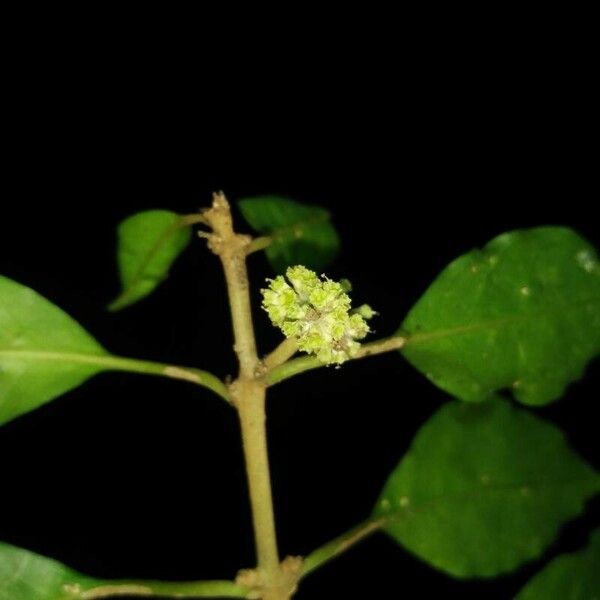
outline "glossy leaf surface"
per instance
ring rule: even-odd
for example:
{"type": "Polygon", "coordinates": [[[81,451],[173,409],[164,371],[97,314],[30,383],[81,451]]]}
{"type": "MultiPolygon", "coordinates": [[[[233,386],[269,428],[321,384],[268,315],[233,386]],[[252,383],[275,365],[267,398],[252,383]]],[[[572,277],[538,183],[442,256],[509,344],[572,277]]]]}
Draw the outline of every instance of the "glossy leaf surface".
{"type": "Polygon", "coordinates": [[[600,353],[600,266],[594,249],[573,231],[558,226],[508,232],[494,239],[481,250],[474,250],[453,261],[437,278],[409,313],[402,326],[402,331],[409,339],[402,352],[409,361],[439,387],[462,400],[482,401],[494,396],[498,390],[508,388],[520,402],[532,405],[542,405],[559,398],[569,383],[580,378],[588,362],[600,353]]]}
{"type": "Polygon", "coordinates": [[[5,277],[0,276],[0,425],[39,406],[79,385],[89,377],[104,368],[100,363],[107,353],[79,324],[59,308],[31,289],[5,277]]]}
{"type": "Polygon", "coordinates": [[[592,534],[589,545],[584,549],[578,552],[558,556],[553,560],[540,572],[530,580],[517,596],[515,600],[591,600],[595,598],[600,598],[600,528],[592,534]]]}
{"type": "Polygon", "coordinates": [[[77,590],[100,585],[100,582],[75,572],[58,562],[20,548],[0,543],[0,600],[73,600],[81,597],[77,590]]]}
{"type": "Polygon", "coordinates": [[[475,405],[454,402],[448,403],[429,419],[417,434],[410,449],[390,477],[376,506],[375,515],[386,519],[385,530],[403,546],[433,566],[457,577],[487,577],[511,571],[523,563],[539,556],[553,540],[562,524],[581,513],[585,501],[600,490],[600,477],[568,447],[561,432],[554,426],[503,401],[475,405]]]}
{"type": "Polygon", "coordinates": [[[191,228],[180,215],[166,210],[150,210],[131,215],[118,226],[118,248],[117,253],[122,292],[109,306],[109,310],[116,311],[133,304],[149,295],[167,276],[172,264],[189,243],[191,238],[191,228]]]}

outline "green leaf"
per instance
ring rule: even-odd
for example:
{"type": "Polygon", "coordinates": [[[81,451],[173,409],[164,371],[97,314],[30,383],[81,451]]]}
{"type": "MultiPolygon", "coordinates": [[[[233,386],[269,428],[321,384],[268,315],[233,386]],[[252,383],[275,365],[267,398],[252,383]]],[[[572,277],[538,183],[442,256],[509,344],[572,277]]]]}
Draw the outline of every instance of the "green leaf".
{"type": "Polygon", "coordinates": [[[242,214],[251,227],[260,233],[271,237],[272,241],[266,249],[268,260],[277,273],[283,273],[287,267],[300,264],[315,270],[321,269],[329,264],[339,252],[340,245],[339,236],[331,223],[328,211],[321,207],[300,203],[289,199],[276,196],[265,196],[239,200],[239,207],[242,214]]]}
{"type": "Polygon", "coordinates": [[[0,425],[19,415],[34,409],[80,384],[103,367],[97,362],[108,354],[79,324],[57,307],[31,289],[0,275],[0,425]]]}
{"type": "Polygon", "coordinates": [[[537,558],[553,540],[562,524],[582,512],[585,500],[600,491],[600,476],[568,447],[559,429],[503,401],[476,405],[452,402],[445,405],[420,429],[409,450],[389,478],[375,508],[375,516],[384,518],[384,530],[404,547],[433,566],[457,577],[487,577],[511,571],[526,561],[537,558]]]}
{"type": "Polygon", "coordinates": [[[0,600],[71,600],[82,597],[77,591],[77,585],[84,589],[100,585],[100,581],[81,575],[56,561],[43,557],[23,549],[0,543],[0,600]]]}
{"type": "Polygon", "coordinates": [[[549,565],[530,580],[517,596],[515,600],[591,600],[600,598],[600,528],[592,534],[589,546],[580,552],[558,556],[549,565]]]}
{"type": "Polygon", "coordinates": [[[409,361],[439,387],[462,400],[482,401],[494,396],[499,389],[510,388],[517,400],[530,405],[542,405],[559,398],[569,383],[581,377],[587,363],[600,353],[600,266],[594,249],[573,231],[558,227],[542,227],[507,233],[495,238],[481,250],[474,250],[455,260],[442,272],[409,313],[400,330],[409,338],[402,352],[409,361]]]}
{"type": "Polygon", "coordinates": [[[135,214],[124,220],[118,227],[118,262],[122,287],[122,293],[107,307],[113,312],[133,304],[147,296],[165,279],[172,264],[189,243],[191,238],[191,228],[182,216],[166,210],[151,210],[135,214]]]}
{"type": "Polygon", "coordinates": [[[206,581],[184,582],[101,580],[85,576],[56,561],[10,545],[0,543],[0,600],[86,600],[122,596],[135,596],[173,598],[247,598],[251,590],[232,581],[206,581]]]}
{"type": "Polygon", "coordinates": [[[122,371],[167,377],[186,381],[207,387],[229,402],[229,392],[224,383],[211,373],[196,369],[111,355],[76,322],[59,308],[29,288],[0,275],[0,426],[22,414],[32,410],[79,385],[92,375],[105,370],[122,371]]]}

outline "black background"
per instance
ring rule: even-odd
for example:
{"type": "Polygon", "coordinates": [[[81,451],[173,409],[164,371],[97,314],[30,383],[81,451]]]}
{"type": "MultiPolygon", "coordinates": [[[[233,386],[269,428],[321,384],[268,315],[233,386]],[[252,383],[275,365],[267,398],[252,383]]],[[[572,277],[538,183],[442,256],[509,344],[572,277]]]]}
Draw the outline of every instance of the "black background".
{"type": "MultiPolygon", "coordinates": [[[[597,165],[591,160],[586,83],[571,80],[569,101],[556,98],[557,82],[496,71],[488,79],[478,67],[462,77],[449,65],[421,76],[380,77],[366,68],[356,77],[326,79],[332,87],[255,77],[242,81],[197,72],[194,84],[160,63],[160,79],[149,65],[129,62],[118,71],[104,70],[101,55],[89,64],[62,66],[37,54],[11,90],[0,231],[0,272],[30,286],[66,310],[113,353],[200,367],[224,376],[235,372],[224,284],[218,262],[197,239],[172,269],[171,277],[150,298],[113,316],[103,307],[118,291],[114,253],[116,224],[127,215],[146,208],[166,208],[186,214],[208,204],[213,190],[223,189],[232,200],[261,193],[277,193],[330,208],[343,240],[343,254],[328,271],[332,278],[347,277],[354,283],[354,302],[369,302],[381,314],[373,324],[378,334],[389,335],[439,271],[454,257],[508,229],[543,224],[570,225],[600,247],[600,231],[590,208],[598,200],[597,165]]],[[[239,567],[253,565],[253,541],[235,413],[217,397],[187,384],[139,376],[108,373],[0,429],[2,466],[0,539],[60,559],[83,572],[102,577],[197,579],[232,577],[239,567]]],[[[417,428],[448,398],[394,353],[334,368],[311,372],[274,388],[269,398],[269,432],[280,548],[283,554],[304,554],[367,517],[388,474],[406,450],[417,428]]],[[[544,560],[497,580],[461,582],[434,571],[383,536],[376,536],[304,581],[298,599],[403,597],[510,598],[544,560]]],[[[572,445],[599,469],[594,408],[600,387],[600,367],[596,361],[561,401],[537,412],[563,427],[572,445]]],[[[591,527],[600,525],[599,504],[594,502],[584,518],[566,527],[548,555],[582,546],[591,527]]],[[[255,318],[261,353],[269,351],[280,338],[257,308],[255,318]]],[[[270,272],[263,255],[250,257],[255,306],[259,287],[270,272]]]]}

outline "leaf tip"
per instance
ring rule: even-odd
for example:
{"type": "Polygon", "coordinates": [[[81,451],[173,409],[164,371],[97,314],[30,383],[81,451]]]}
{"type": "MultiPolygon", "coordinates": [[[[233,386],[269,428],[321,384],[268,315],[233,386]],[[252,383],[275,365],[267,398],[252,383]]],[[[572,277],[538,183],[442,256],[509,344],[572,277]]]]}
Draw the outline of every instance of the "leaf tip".
{"type": "Polygon", "coordinates": [[[112,313],[116,313],[125,308],[131,304],[127,299],[127,298],[123,293],[116,298],[108,304],[106,306],[106,310],[112,313]]]}

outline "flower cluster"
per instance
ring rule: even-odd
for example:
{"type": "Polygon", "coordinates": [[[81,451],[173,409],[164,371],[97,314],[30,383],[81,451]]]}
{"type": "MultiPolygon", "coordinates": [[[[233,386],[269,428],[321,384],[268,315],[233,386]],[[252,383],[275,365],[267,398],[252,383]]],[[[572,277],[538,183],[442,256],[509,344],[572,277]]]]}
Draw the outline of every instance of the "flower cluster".
{"type": "Polygon", "coordinates": [[[314,354],[326,364],[340,364],[356,354],[360,346],[358,341],[364,338],[370,330],[365,320],[376,314],[366,304],[355,311],[350,310],[351,301],[343,285],[326,278],[321,279],[316,273],[303,266],[295,266],[287,269],[286,273],[287,281],[282,275],[270,280],[269,288],[262,290],[263,298],[262,305],[273,323],[280,328],[288,338],[296,337],[299,350],[314,354]]]}

